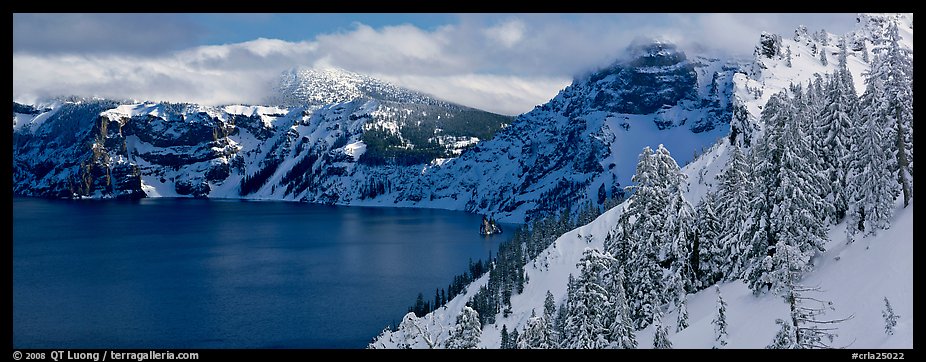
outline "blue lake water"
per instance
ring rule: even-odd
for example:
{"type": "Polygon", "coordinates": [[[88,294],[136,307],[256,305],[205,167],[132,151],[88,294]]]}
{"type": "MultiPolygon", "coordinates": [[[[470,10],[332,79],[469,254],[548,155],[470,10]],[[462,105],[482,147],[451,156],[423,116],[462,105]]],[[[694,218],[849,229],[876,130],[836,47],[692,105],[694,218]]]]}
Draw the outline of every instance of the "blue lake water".
{"type": "Polygon", "coordinates": [[[501,236],[487,237],[478,236],[479,216],[462,212],[421,209],[342,207],[283,202],[252,202],[233,200],[147,199],[136,201],[13,199],[13,347],[24,348],[362,348],[389,323],[398,323],[419,292],[432,301],[435,288],[446,288],[453,275],[466,271],[468,260],[484,258],[513,233],[510,224],[501,236]]]}

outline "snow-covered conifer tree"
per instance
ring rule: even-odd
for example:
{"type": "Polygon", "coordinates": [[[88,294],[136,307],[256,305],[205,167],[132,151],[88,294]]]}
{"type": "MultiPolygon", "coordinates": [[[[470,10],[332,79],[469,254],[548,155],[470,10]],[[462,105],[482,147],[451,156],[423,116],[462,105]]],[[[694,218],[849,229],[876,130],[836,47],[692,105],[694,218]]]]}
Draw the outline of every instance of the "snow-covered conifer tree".
{"type": "Polygon", "coordinates": [[[464,306],[460,313],[457,317],[455,326],[452,329],[446,343],[445,347],[449,349],[472,349],[477,347],[481,337],[481,326],[477,312],[468,306],[464,306]]]}

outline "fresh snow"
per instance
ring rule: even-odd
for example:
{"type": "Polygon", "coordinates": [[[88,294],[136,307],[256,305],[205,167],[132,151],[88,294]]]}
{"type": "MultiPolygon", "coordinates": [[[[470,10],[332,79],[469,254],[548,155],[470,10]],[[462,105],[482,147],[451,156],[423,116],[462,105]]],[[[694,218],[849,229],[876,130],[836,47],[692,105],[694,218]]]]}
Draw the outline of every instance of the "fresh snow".
{"type": "Polygon", "coordinates": [[[346,155],[352,156],[355,162],[358,161],[361,156],[365,153],[367,145],[362,141],[358,141],[349,144],[344,147],[344,151],[346,155]]]}
{"type": "MultiPolygon", "coordinates": [[[[805,274],[800,282],[804,285],[820,288],[822,292],[814,296],[832,301],[835,310],[828,310],[825,317],[831,319],[854,317],[838,325],[838,336],[832,345],[853,348],[913,348],[913,202],[906,208],[897,200],[890,228],[847,244],[844,223],[829,229],[826,251],[813,258],[814,270],[805,274]],[[889,299],[899,317],[894,335],[886,336],[882,314],[885,296],[889,299]]],[[[523,329],[532,312],[542,313],[545,295],[548,290],[552,293],[559,308],[563,307],[569,275],[579,276],[577,264],[586,248],[603,249],[603,241],[627,206],[626,202],[604,213],[592,222],[564,234],[525,267],[526,281],[523,293],[511,296],[511,315],[497,314],[495,323],[483,326],[481,348],[499,348],[502,324],[510,331],[523,329]]],[[[793,84],[806,83],[817,74],[833,73],[838,64],[835,37],[831,35],[831,44],[821,49],[830,52],[827,67],[811,55],[808,47],[795,41],[788,35],[783,37],[782,53],[789,45],[792,52],[792,67],[787,67],[785,59],[758,58],[766,68],[751,76],[739,72],[734,77],[734,96],[747,108],[751,122],[756,122],[766,101],[774,94],[793,84]],[[755,97],[754,89],[761,89],[761,96],[755,97]]],[[[768,293],[755,296],[742,280],[719,284],[726,306],[728,348],[765,348],[779,330],[774,319],[788,317],[788,307],[780,296],[768,293]]],[[[689,327],[675,334],[677,311],[669,310],[662,320],[670,325],[669,339],[675,348],[712,348],[714,344],[713,319],[716,313],[717,297],[715,288],[710,287],[688,296],[687,307],[689,327]]],[[[731,150],[725,137],[681,169],[687,175],[688,189],[684,196],[694,205],[709,191],[716,187],[715,177],[724,167],[731,150]]],[[[446,323],[440,328],[449,329],[463,305],[488,281],[484,275],[443,307],[423,317],[433,323],[446,323]]],[[[646,132],[612,143],[613,152],[639,152],[643,145],[666,140],[671,152],[679,134],[655,133],[649,140],[646,132]],[[623,146],[625,140],[632,145],[623,146]]],[[[862,92],[868,66],[859,54],[849,49],[848,65],[858,93],[862,92]]],[[[636,332],[639,348],[652,348],[653,325],[636,332]]],[[[903,45],[912,49],[912,18],[901,30],[903,45]]],[[[395,347],[387,344],[388,338],[377,338],[372,345],[378,348],[395,347]]],[[[852,35],[872,32],[865,21],[852,35]]],[[[634,128],[648,123],[625,119],[634,128]]],[[[601,117],[602,122],[613,128],[612,120],[601,117]]],[[[676,159],[686,160],[685,155],[672,154],[676,159]]]]}

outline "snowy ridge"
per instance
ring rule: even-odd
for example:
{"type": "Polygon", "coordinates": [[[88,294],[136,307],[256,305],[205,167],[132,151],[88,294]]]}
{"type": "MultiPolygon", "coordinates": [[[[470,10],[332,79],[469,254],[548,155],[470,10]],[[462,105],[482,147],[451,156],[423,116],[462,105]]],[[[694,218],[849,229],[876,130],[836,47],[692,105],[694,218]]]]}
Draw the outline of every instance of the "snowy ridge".
{"type": "MultiPolygon", "coordinates": [[[[666,142],[682,163],[726,133],[731,117],[734,73],[743,65],[739,62],[688,55],[669,43],[637,45],[636,58],[619,61],[606,68],[579,78],[549,102],[515,119],[450,104],[358,74],[332,69],[294,69],[281,76],[279,104],[293,104],[286,108],[236,105],[211,107],[190,104],[97,102],[109,108],[81,114],[85,141],[51,143],[51,150],[38,145],[61,132],[75,132],[69,128],[35,127],[16,133],[14,193],[62,197],[171,197],[175,196],[268,199],[351,205],[445,208],[493,215],[503,222],[520,222],[555,212],[565,205],[575,209],[586,203],[601,204],[608,198],[622,198],[622,187],[628,184],[640,148],[666,142]],[[113,184],[111,175],[117,162],[127,167],[123,178],[138,178],[130,183],[113,184]],[[70,148],[71,158],[59,159],[54,153],[70,148]],[[96,144],[96,152],[80,147],[96,144]]],[[[61,103],[57,108],[73,113],[78,108],[76,103],[61,103]]],[[[65,120],[46,111],[34,118],[47,117],[57,123],[65,120]]],[[[31,121],[26,117],[15,115],[16,125],[31,121]]]]}
{"type": "MultiPolygon", "coordinates": [[[[601,205],[605,199],[623,197],[622,186],[629,184],[639,150],[645,145],[654,146],[663,143],[677,150],[682,163],[726,134],[731,117],[732,78],[741,63],[697,56],[690,59],[672,44],[658,42],[638,47],[636,58],[619,61],[609,67],[580,77],[550,101],[519,117],[493,139],[479,143],[474,149],[437,167],[425,170],[429,184],[436,185],[426,197],[432,201],[418,204],[427,207],[435,206],[496,215],[500,220],[520,222],[552,214],[564,206],[576,208],[587,202],[601,205]]],[[[417,197],[404,193],[396,196],[399,204],[417,197]]]]}
{"type": "MultiPolygon", "coordinates": [[[[846,244],[846,226],[843,222],[829,229],[826,251],[814,258],[814,270],[804,275],[801,284],[821,287],[826,299],[833,301],[835,309],[826,314],[831,318],[855,316],[841,324],[834,345],[855,348],[913,348],[913,203],[904,208],[900,199],[894,204],[891,228],[846,244]],[[899,318],[893,336],[885,335],[883,313],[885,296],[889,300],[899,318]]],[[[577,264],[586,248],[602,249],[604,241],[628,206],[626,202],[600,215],[595,221],[564,234],[524,268],[526,282],[523,293],[511,295],[511,315],[496,314],[494,323],[483,326],[479,348],[500,348],[502,325],[509,331],[523,330],[531,313],[543,313],[545,293],[551,292],[559,309],[566,298],[568,275],[579,275],[577,264]]],[[[806,83],[819,74],[832,73],[836,68],[838,51],[835,34],[819,33],[827,39],[810,39],[806,29],[798,29],[795,39],[776,38],[781,50],[767,57],[758,46],[752,70],[733,76],[733,102],[748,111],[730,127],[754,139],[761,135],[764,125],[759,122],[761,110],[770,97],[792,84],[806,83]],[[826,52],[831,62],[824,65],[820,59],[820,52],[826,52]],[[790,48],[790,67],[785,51],[790,48]]],[[[718,284],[727,304],[728,344],[725,348],[764,348],[771,342],[778,329],[774,319],[788,317],[788,307],[777,294],[766,293],[756,297],[742,280],[718,284]]],[[[668,337],[676,348],[712,348],[715,344],[713,319],[716,312],[717,296],[713,287],[687,296],[688,328],[675,333],[676,310],[669,311],[661,320],[671,328],[668,337]]],[[[864,74],[870,67],[863,50],[879,47],[889,22],[899,22],[903,46],[912,49],[912,15],[861,15],[859,28],[845,37],[866,46],[854,50],[850,44],[847,64],[858,93],[863,93],[864,74]]],[[[695,204],[717,185],[716,177],[725,166],[732,150],[731,137],[724,137],[681,170],[687,177],[686,201],[695,204]]],[[[421,325],[428,325],[430,331],[448,331],[462,308],[488,280],[484,275],[443,307],[418,320],[421,325]]],[[[395,348],[408,341],[400,327],[400,331],[387,331],[372,342],[370,348],[395,348]]],[[[639,348],[652,348],[654,331],[651,325],[635,333],[639,348]]],[[[447,334],[443,332],[432,335],[436,340],[446,339],[447,334]]],[[[666,145],[677,157],[680,153],[671,145],[666,145]]],[[[638,153],[642,146],[624,151],[638,153]]],[[[412,348],[429,348],[421,343],[412,348]]],[[[763,40],[775,38],[763,36],[763,40]]]]}
{"type": "Polygon", "coordinates": [[[289,107],[307,104],[311,108],[318,107],[328,104],[340,103],[363,97],[394,102],[436,105],[447,107],[453,106],[451,103],[437,100],[429,96],[388,83],[369,76],[337,68],[325,67],[317,68],[295,68],[282,73],[267,103],[289,107]]]}
{"type": "Polygon", "coordinates": [[[419,181],[422,166],[435,159],[455,156],[508,123],[511,118],[444,102],[361,75],[332,69],[285,73],[297,79],[300,86],[291,95],[301,100],[291,107],[236,105],[215,107],[202,105],[100,100],[61,100],[39,108],[14,103],[14,193],[22,195],[61,197],[204,197],[272,199],[346,204],[387,193],[386,184],[394,184],[406,188],[419,181]],[[117,178],[127,178],[129,182],[113,183],[114,171],[117,178]]]}

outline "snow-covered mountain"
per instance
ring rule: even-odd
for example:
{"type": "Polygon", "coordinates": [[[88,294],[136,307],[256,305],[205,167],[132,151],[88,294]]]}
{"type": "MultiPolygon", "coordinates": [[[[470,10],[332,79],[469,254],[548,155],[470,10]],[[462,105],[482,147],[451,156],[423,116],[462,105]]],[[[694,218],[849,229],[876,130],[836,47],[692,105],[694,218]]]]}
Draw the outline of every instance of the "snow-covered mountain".
{"type": "Polygon", "coordinates": [[[275,107],[241,106],[211,107],[191,104],[123,103],[101,100],[59,101],[36,107],[14,104],[14,190],[15,194],[63,197],[99,197],[180,196],[275,199],[340,204],[448,208],[497,215],[501,220],[519,222],[587,202],[599,205],[609,198],[620,198],[641,146],[667,143],[681,155],[693,155],[727,133],[732,114],[732,80],[740,65],[726,60],[687,55],[670,43],[655,42],[633,45],[625,59],[581,77],[546,104],[514,119],[448,103],[365,76],[336,69],[296,69],[283,73],[272,99],[275,107]]]}
{"type": "Polygon", "coordinates": [[[386,192],[384,186],[392,183],[389,174],[420,170],[420,164],[455,156],[482,139],[491,138],[495,132],[510,123],[512,118],[445,102],[365,76],[339,70],[325,69],[284,72],[277,95],[289,107],[235,105],[216,107],[187,104],[118,102],[107,100],[74,98],[50,102],[39,107],[13,103],[14,194],[59,197],[144,197],[173,196],[270,198],[332,203],[346,203],[386,192]],[[354,168],[375,170],[357,174],[354,168]],[[385,175],[373,181],[367,174],[385,175]]]}
{"type": "MultiPolygon", "coordinates": [[[[825,251],[813,257],[813,270],[802,277],[801,284],[820,287],[825,299],[832,301],[834,310],[829,310],[828,318],[854,317],[839,324],[838,336],[832,345],[854,348],[913,348],[913,203],[904,208],[901,198],[892,207],[891,228],[846,244],[846,222],[829,227],[825,251]],[[893,335],[885,335],[885,298],[889,299],[898,318],[893,335]]],[[[730,157],[734,144],[747,148],[761,136],[765,128],[760,115],[770,97],[794,84],[804,84],[820,75],[830,74],[837,70],[839,36],[821,31],[812,33],[802,26],[791,36],[763,34],[757,46],[754,59],[733,76],[731,101],[734,115],[729,129],[724,130],[724,136],[681,170],[688,177],[683,199],[695,205],[719,184],[718,176],[730,157]]],[[[532,316],[544,314],[546,294],[551,293],[558,309],[563,309],[570,275],[580,276],[580,260],[587,248],[604,250],[606,240],[614,233],[628,207],[626,202],[607,211],[592,222],[563,234],[524,267],[524,290],[510,296],[510,308],[494,315],[494,322],[483,325],[478,347],[499,348],[502,342],[502,330],[525,333],[532,316]]],[[[774,319],[789,317],[788,305],[775,293],[755,295],[742,279],[717,284],[726,302],[728,344],[723,348],[765,348],[780,329],[774,319]]],[[[371,343],[371,348],[428,348],[432,345],[440,348],[453,331],[456,316],[489,282],[488,272],[441,307],[421,318],[406,317],[397,331],[386,331],[371,343]]],[[[863,76],[869,69],[873,49],[885,47],[891,24],[898,24],[902,47],[913,50],[912,15],[865,14],[859,16],[857,29],[847,34],[847,66],[859,95],[865,90],[863,76]]],[[[711,348],[715,346],[713,321],[717,312],[717,295],[714,288],[707,288],[687,296],[688,327],[677,332],[675,327],[678,310],[670,309],[661,321],[669,327],[668,337],[676,348],[711,348]]],[[[654,325],[635,332],[638,348],[653,348],[654,325]]],[[[675,139],[665,139],[666,146],[678,160],[686,155],[672,144],[675,139]]],[[[639,154],[641,147],[625,150],[639,154]]]]}
{"type": "MultiPolygon", "coordinates": [[[[739,67],[735,62],[697,56],[689,58],[683,51],[668,43],[653,42],[631,46],[628,57],[605,68],[580,77],[550,101],[519,117],[493,139],[482,143],[460,157],[424,171],[435,186],[424,196],[451,208],[484,213],[496,213],[504,220],[522,221],[553,213],[564,207],[576,207],[587,202],[600,206],[609,198],[623,198],[623,186],[628,184],[640,149],[646,145],[655,146],[663,142],[678,150],[682,163],[727,133],[732,115],[732,80],[739,67]]],[[[408,194],[399,193],[398,199],[408,199],[408,194]]]]}
{"type": "Polygon", "coordinates": [[[439,100],[424,94],[404,88],[385,82],[373,77],[337,68],[294,68],[282,73],[274,87],[266,103],[286,107],[294,107],[305,105],[312,107],[319,107],[329,104],[340,103],[363,97],[384,101],[453,107],[451,103],[439,100]]]}

